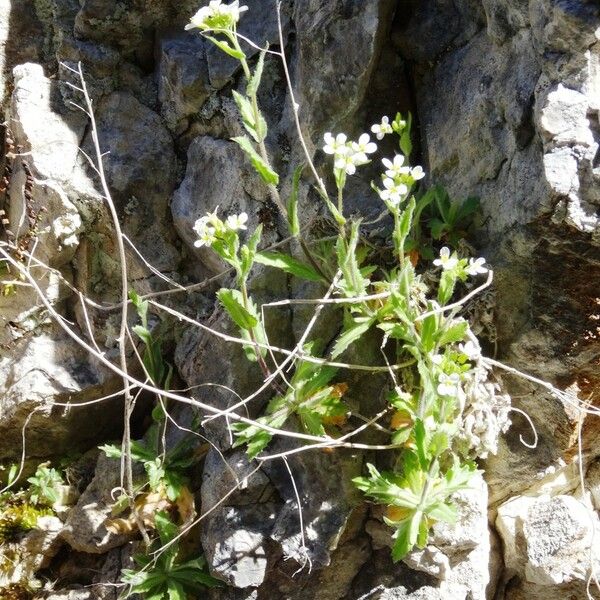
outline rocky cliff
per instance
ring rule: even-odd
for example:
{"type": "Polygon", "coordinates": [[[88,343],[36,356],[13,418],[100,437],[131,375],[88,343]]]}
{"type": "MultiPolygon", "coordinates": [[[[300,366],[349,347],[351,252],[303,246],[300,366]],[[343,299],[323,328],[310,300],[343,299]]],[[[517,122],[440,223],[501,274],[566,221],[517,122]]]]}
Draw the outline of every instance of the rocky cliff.
{"type": "MultiPolygon", "coordinates": [[[[301,453],[286,464],[275,460],[256,470],[241,450],[231,450],[225,422],[214,420],[199,428],[196,412],[185,405],[173,410],[178,423],[201,434],[213,444],[192,481],[200,513],[208,511],[194,544],[207,558],[210,572],[228,585],[206,593],[216,600],[500,599],[585,598],[591,564],[600,571],[600,558],[593,551],[600,507],[599,420],[567,399],[599,406],[600,314],[600,10],[596,2],[581,0],[285,0],[282,4],[283,35],[305,137],[319,168],[323,158],[318,149],[325,131],[361,132],[385,114],[413,113],[416,152],[431,184],[443,184],[452,197],[479,196],[483,213],[471,242],[495,269],[494,288],[470,308],[489,353],[534,379],[500,373],[514,406],[530,415],[539,438],[533,450],[531,426],[520,413],[512,413],[512,427],[499,441],[499,452],[483,461],[484,479],[457,498],[461,518],[456,527],[436,525],[431,545],[394,565],[389,556],[389,533],[349,482],[361,469],[363,456],[349,451],[301,453]],[[569,392],[562,399],[535,378],[569,392]],[[308,541],[299,536],[299,502],[308,541]],[[313,568],[302,567],[301,546],[313,568]]],[[[197,0],[5,0],[0,3],[0,92],[3,126],[2,238],[35,250],[32,268],[38,290],[5,271],[0,296],[0,461],[5,467],[24,456],[27,473],[41,462],[75,453],[86,474],[79,480],[81,497],[62,522],[48,524],[45,556],[32,567],[55,582],[52,600],[116,599],[121,568],[130,564],[132,536],[107,529],[117,464],[89,450],[122,436],[122,380],[65,332],[66,323],[108,360],[117,361],[119,266],[110,216],[98,179],[85,158],[94,151],[89,119],[73,103],[80,102],[72,69],[81,63],[93,102],[107,180],[126,236],[129,283],[140,294],[198,284],[190,291],[156,296],[164,304],[226,333],[231,326],[215,303],[213,277],[223,266],[194,243],[193,222],[216,207],[248,212],[251,224],[264,223],[266,244],[281,241],[269,194],[231,139],[243,130],[230,93],[242,85],[239,65],[185,25],[198,7],[197,0]]],[[[237,346],[157,312],[153,319],[176,371],[175,383],[198,401],[221,408],[231,402],[230,388],[243,397],[261,385],[262,377],[237,346]]],[[[281,63],[271,55],[266,61],[259,101],[269,123],[268,146],[288,191],[293,170],[302,158],[281,63]]],[[[249,0],[239,31],[259,43],[280,49],[274,0],[249,0]]],[[[251,283],[254,296],[263,302],[307,293],[283,274],[259,271],[251,283]]],[[[283,306],[272,319],[271,342],[288,348],[297,342],[307,314],[283,306]]],[[[366,180],[353,184],[349,210],[372,220],[379,212],[366,180]]],[[[366,413],[376,405],[384,382],[375,376],[354,381],[366,413]]],[[[304,223],[314,223],[319,209],[307,183],[298,193],[304,223]]],[[[133,415],[134,436],[141,436],[149,423],[143,397],[133,415]]]]}

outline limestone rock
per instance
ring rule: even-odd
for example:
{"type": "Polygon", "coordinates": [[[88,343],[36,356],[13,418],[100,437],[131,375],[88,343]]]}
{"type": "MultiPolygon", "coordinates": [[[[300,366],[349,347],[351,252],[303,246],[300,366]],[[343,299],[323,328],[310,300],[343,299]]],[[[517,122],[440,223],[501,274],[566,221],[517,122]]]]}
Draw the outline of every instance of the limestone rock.
{"type": "Polygon", "coordinates": [[[251,232],[258,224],[259,202],[267,201],[267,190],[253,170],[242,151],[236,143],[205,137],[198,137],[192,143],[188,151],[188,159],[185,177],[181,185],[175,192],[171,206],[175,226],[180,236],[208,268],[214,271],[223,270],[224,264],[210,248],[193,248],[197,237],[193,229],[196,220],[219,207],[219,215],[246,212],[249,216],[248,228],[251,232]]]}
{"type": "Polygon", "coordinates": [[[178,131],[182,120],[198,113],[213,91],[209,83],[208,68],[206,57],[206,43],[199,35],[190,33],[185,36],[165,39],[161,41],[161,57],[158,74],[159,88],[159,98],[162,114],[168,127],[173,130],[178,131]]]}
{"type": "Polygon", "coordinates": [[[110,518],[114,502],[112,495],[112,490],[120,485],[120,473],[117,460],[108,458],[103,453],[99,457],[94,478],[69,513],[61,537],[75,550],[95,554],[101,554],[124,544],[135,536],[135,531],[124,533],[115,533],[106,529],[106,520],[110,518]]]}
{"type": "Polygon", "coordinates": [[[600,461],[596,460],[588,469],[586,475],[586,485],[591,497],[594,508],[598,511],[600,511],[600,461]]]}
{"type": "MultiPolygon", "coordinates": [[[[588,575],[593,528],[599,525],[597,516],[581,502],[570,496],[558,496],[552,498],[547,496],[533,497],[515,497],[499,507],[496,526],[504,545],[504,559],[506,567],[525,581],[534,584],[545,586],[565,584],[575,581],[585,581],[588,575]]],[[[600,559],[596,550],[593,555],[596,562],[600,559]]]]}
{"type": "Polygon", "coordinates": [[[83,135],[87,120],[83,113],[68,111],[54,108],[63,106],[56,83],[45,77],[42,67],[37,64],[27,63],[14,68],[13,72],[14,84],[11,105],[11,128],[16,143],[21,145],[24,152],[33,151],[32,169],[38,178],[64,182],[68,180],[75,164],[79,143],[83,135]]]}
{"type": "Polygon", "coordinates": [[[38,517],[36,528],[26,533],[18,542],[3,544],[0,548],[0,564],[2,568],[0,575],[0,588],[10,585],[29,581],[33,579],[37,571],[48,566],[60,549],[62,543],[59,537],[63,524],[57,517],[49,516],[38,517]],[[7,562],[11,564],[11,568],[7,568],[7,562]]]}
{"type": "Polygon", "coordinates": [[[268,536],[273,526],[274,514],[274,506],[270,503],[239,507],[228,507],[222,511],[220,519],[210,519],[203,531],[205,538],[203,546],[211,568],[211,574],[223,580],[229,585],[239,588],[256,587],[264,582],[268,564],[267,547],[268,536]]]}
{"type": "MultiPolygon", "coordinates": [[[[16,460],[21,454],[23,425],[28,458],[31,462],[94,442],[110,428],[115,414],[115,403],[95,406],[81,412],[53,406],[54,402],[74,405],[115,390],[114,381],[87,352],[78,347],[58,326],[50,324],[46,307],[31,286],[18,286],[13,293],[0,297],[0,345],[0,413],[2,417],[0,456],[1,460],[16,460]]],[[[70,178],[76,164],[79,143],[84,131],[86,119],[82,114],[65,111],[56,83],[45,77],[41,66],[27,63],[14,69],[15,85],[10,106],[10,129],[14,148],[20,147],[26,156],[12,160],[12,172],[9,183],[10,200],[7,207],[9,239],[26,250],[35,251],[31,273],[50,305],[59,311],[71,292],[65,284],[73,280],[70,264],[79,245],[83,224],[79,211],[68,191],[70,178]],[[42,265],[48,265],[55,270],[49,271],[42,265]]]]}

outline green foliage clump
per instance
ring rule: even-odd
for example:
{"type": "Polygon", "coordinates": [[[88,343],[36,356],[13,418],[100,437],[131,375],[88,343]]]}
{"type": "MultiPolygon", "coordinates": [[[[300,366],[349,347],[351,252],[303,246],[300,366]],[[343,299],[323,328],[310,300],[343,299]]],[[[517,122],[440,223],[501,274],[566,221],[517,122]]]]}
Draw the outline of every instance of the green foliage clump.
{"type": "Polygon", "coordinates": [[[60,473],[56,469],[49,467],[46,463],[38,466],[35,474],[26,480],[29,484],[28,495],[32,504],[43,506],[51,506],[59,501],[61,497],[61,490],[65,483],[60,473]]]}
{"type": "Polygon", "coordinates": [[[155,522],[158,538],[150,549],[148,555],[139,555],[134,558],[140,569],[124,569],[122,575],[122,581],[127,587],[126,595],[135,594],[142,594],[146,600],[188,600],[191,594],[197,595],[203,593],[207,588],[220,586],[221,582],[210,576],[206,571],[206,562],[202,557],[181,562],[180,555],[180,547],[178,539],[179,527],[171,520],[166,512],[158,512],[155,517],[155,522]],[[154,559],[149,553],[156,552],[154,559]]]}
{"type": "Polygon", "coordinates": [[[23,499],[0,505],[0,543],[6,543],[16,541],[20,535],[36,527],[38,519],[43,516],[50,516],[54,514],[52,510],[47,507],[34,506],[23,499]]]}

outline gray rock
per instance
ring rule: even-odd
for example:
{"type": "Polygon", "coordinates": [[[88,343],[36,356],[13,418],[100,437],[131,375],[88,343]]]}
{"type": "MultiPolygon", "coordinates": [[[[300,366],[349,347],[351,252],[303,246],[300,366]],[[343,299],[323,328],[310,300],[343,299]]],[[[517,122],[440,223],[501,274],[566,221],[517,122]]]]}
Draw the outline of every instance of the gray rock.
{"type": "Polygon", "coordinates": [[[597,515],[582,503],[571,496],[515,497],[499,507],[496,527],[502,539],[504,547],[504,561],[507,569],[516,574],[524,581],[543,586],[550,586],[588,580],[591,556],[597,564],[600,557],[595,549],[590,555],[593,533],[593,529],[599,526],[597,515]]]}
{"type": "Polygon", "coordinates": [[[51,561],[59,551],[63,543],[59,538],[63,525],[58,517],[50,516],[38,517],[36,528],[26,533],[18,542],[10,543],[3,543],[0,552],[0,557],[5,566],[7,560],[12,562],[12,569],[4,569],[0,575],[0,589],[11,584],[17,584],[33,580],[38,570],[48,567],[51,561]]]}
{"type": "Polygon", "coordinates": [[[590,494],[593,505],[596,510],[600,510],[600,461],[597,460],[591,464],[587,471],[585,480],[587,488],[590,494]]]}
{"type": "Polygon", "coordinates": [[[268,191],[237,144],[233,142],[218,140],[208,137],[198,137],[190,144],[186,173],[181,185],[174,194],[171,206],[175,226],[180,236],[205,266],[214,271],[223,270],[224,264],[211,249],[204,248],[196,249],[194,243],[197,237],[193,229],[196,220],[219,207],[219,216],[244,212],[249,215],[248,230],[253,231],[258,225],[258,211],[261,203],[268,199],[268,191]]]}
{"type": "Polygon", "coordinates": [[[159,99],[162,114],[168,127],[178,132],[187,127],[187,121],[180,125],[181,121],[198,113],[213,91],[209,83],[208,68],[206,57],[206,44],[202,38],[195,33],[161,40],[161,56],[158,73],[159,90],[159,99]]]}
{"type": "Polygon", "coordinates": [[[268,567],[267,542],[275,518],[274,505],[268,503],[237,507],[229,506],[222,510],[219,519],[209,519],[203,529],[203,547],[210,566],[212,575],[224,580],[228,585],[238,588],[257,587],[264,582],[268,567]]]}
{"type": "Polygon", "coordinates": [[[120,485],[120,476],[119,461],[107,457],[102,453],[99,457],[94,478],[79,499],[78,503],[69,512],[61,536],[74,550],[95,554],[101,554],[124,544],[135,536],[135,531],[124,533],[116,533],[105,528],[106,522],[111,516],[111,512],[115,501],[112,495],[112,490],[120,485]]]}

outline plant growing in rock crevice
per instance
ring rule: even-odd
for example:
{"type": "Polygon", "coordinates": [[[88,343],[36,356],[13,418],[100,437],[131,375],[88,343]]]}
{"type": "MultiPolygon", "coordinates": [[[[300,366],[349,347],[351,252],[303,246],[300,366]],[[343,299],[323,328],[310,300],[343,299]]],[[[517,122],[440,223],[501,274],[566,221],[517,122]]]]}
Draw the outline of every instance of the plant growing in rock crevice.
{"type": "Polygon", "coordinates": [[[301,237],[296,197],[300,175],[294,178],[291,200],[285,208],[276,190],[279,179],[265,150],[267,124],[258,107],[256,95],[260,83],[266,49],[262,51],[253,73],[249,68],[235,30],[243,7],[214,0],[196,14],[188,28],[197,27],[214,44],[241,63],[247,82],[246,95],[233,93],[244,126],[251,137],[234,138],[274,196],[288,224],[289,234],[301,240],[308,263],[282,252],[270,257],[259,251],[261,228],[255,230],[244,245],[241,236],[249,217],[244,213],[221,219],[215,212],[196,221],[197,246],[209,246],[236,271],[236,289],[222,288],[216,295],[246,341],[248,358],[259,362],[267,380],[274,380],[281,367],[274,374],[266,359],[268,346],[261,315],[248,293],[247,280],[255,262],[284,270],[288,275],[329,284],[333,295],[330,301],[343,307],[343,328],[326,353],[318,357],[315,344],[300,345],[292,355],[296,372],[285,384],[288,389],[276,395],[255,423],[238,422],[232,426],[236,439],[234,445],[246,444],[250,457],[257,457],[271,441],[273,429],[282,429],[291,414],[296,414],[303,432],[324,440],[336,440],[335,423],[345,419],[348,411],[342,400],[346,383],[331,383],[337,375],[336,362],[352,346],[359,356],[362,338],[371,330],[380,330],[382,352],[390,378],[389,408],[393,411],[389,449],[394,452],[394,471],[380,473],[375,466],[368,464],[368,476],[355,479],[355,484],[371,499],[388,507],[386,521],[394,530],[393,559],[401,559],[416,545],[422,548],[427,542],[430,528],[437,520],[451,522],[457,518],[451,495],[467,487],[477,470],[472,459],[495,449],[496,436],[507,427],[508,401],[488,378],[488,370],[481,362],[480,347],[467,322],[457,315],[464,302],[491,283],[491,274],[482,258],[461,258],[444,245],[432,265],[440,270],[438,284],[429,287],[415,267],[410,253],[422,239],[422,215],[427,204],[434,201],[441,218],[428,223],[433,238],[455,242],[456,230],[473,211],[475,204],[452,205],[438,189],[416,200],[414,192],[424,173],[420,166],[410,167],[410,120],[398,114],[392,122],[386,117],[370,128],[377,138],[397,134],[400,153],[382,160],[385,168],[380,184],[372,185],[393,220],[391,257],[387,262],[370,264],[368,250],[361,242],[361,221],[346,219],[343,194],[349,177],[370,161],[378,148],[366,132],[353,142],[344,134],[325,133],[323,151],[333,158],[333,176],[337,191],[333,201],[317,174],[317,189],[338,232],[331,265],[321,262],[301,237]],[[488,273],[488,281],[460,300],[456,295],[462,281],[488,273]],[[333,280],[324,275],[330,272],[337,273],[333,280]]]}

